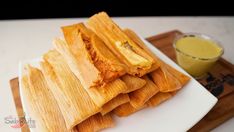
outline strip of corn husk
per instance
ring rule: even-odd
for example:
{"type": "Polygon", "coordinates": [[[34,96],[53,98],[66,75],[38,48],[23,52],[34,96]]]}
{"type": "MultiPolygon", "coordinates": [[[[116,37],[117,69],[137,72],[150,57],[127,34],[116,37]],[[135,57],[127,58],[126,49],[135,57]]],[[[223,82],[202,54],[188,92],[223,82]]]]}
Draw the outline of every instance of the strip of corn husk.
{"type": "Polygon", "coordinates": [[[189,77],[173,68],[161,60],[154,54],[149,50],[142,40],[138,37],[136,33],[135,34],[132,30],[128,29],[125,29],[124,32],[136,43],[149,54],[157,61],[160,63],[161,67],[161,68],[165,69],[166,73],[164,74],[172,74],[179,82],[180,80],[180,83],[183,87],[190,79],[189,77]]]}
{"type": "Polygon", "coordinates": [[[144,79],[137,77],[129,75],[125,75],[121,77],[121,81],[122,80],[126,83],[128,90],[123,93],[128,93],[136,90],[141,88],[146,85],[146,81],[144,79]]]}
{"type": "Polygon", "coordinates": [[[143,106],[139,108],[134,108],[130,103],[127,103],[123,104],[119,106],[113,110],[113,113],[120,117],[125,117],[130,115],[146,107],[147,107],[147,105],[143,105],[143,106]]]}
{"type": "Polygon", "coordinates": [[[50,50],[52,51],[47,52],[43,57],[45,61],[41,62],[41,67],[44,75],[57,102],[60,108],[66,123],[66,126],[70,129],[72,128],[92,115],[93,115],[100,111],[100,107],[97,106],[90,97],[82,86],[80,82],[76,77],[71,71],[66,63],[64,58],[56,51],[54,50],[50,50]]]}
{"type": "MultiPolygon", "coordinates": [[[[61,112],[57,103],[47,84],[45,79],[42,73],[39,69],[32,67],[28,65],[28,66],[25,67],[25,73],[23,74],[22,81],[22,90],[26,98],[27,105],[29,106],[27,110],[28,113],[31,118],[36,121],[34,125],[36,125],[36,127],[32,129],[36,132],[48,131],[59,132],[67,132],[69,131],[67,128],[61,112]]],[[[70,131],[75,131],[76,130],[72,130],[70,131]]]]}
{"type": "Polygon", "coordinates": [[[54,44],[56,49],[65,57],[67,62],[71,69],[74,73],[81,81],[83,85],[87,88],[94,86],[101,86],[108,82],[112,81],[125,74],[125,65],[120,62],[114,55],[106,46],[102,40],[90,30],[86,28],[83,23],[81,23],[63,27],[62,28],[67,43],[59,39],[55,39],[54,44]],[[92,75],[90,78],[87,74],[92,75]]]}
{"type": "Polygon", "coordinates": [[[103,115],[104,115],[110,112],[115,108],[122,104],[126,103],[130,101],[128,94],[120,94],[108,102],[104,105],[103,105],[102,109],[100,113],[103,115]]]}
{"type": "Polygon", "coordinates": [[[174,95],[172,94],[168,92],[169,93],[163,92],[165,93],[161,92],[160,92],[158,93],[148,100],[146,104],[148,105],[146,106],[154,107],[164,102],[169,99],[174,95]]]}
{"type": "Polygon", "coordinates": [[[108,15],[104,12],[100,12],[100,13],[93,15],[88,21],[88,27],[92,29],[105,43],[109,48],[119,59],[120,60],[128,66],[128,73],[132,75],[136,75],[140,77],[144,75],[150,70],[152,71],[152,64],[155,64],[154,68],[156,69],[158,66],[154,59],[143,50],[134,42],[120,29],[118,25],[114,23],[108,15]]]}
{"type": "Polygon", "coordinates": [[[114,127],[114,125],[115,125],[113,120],[110,114],[107,114],[103,116],[99,113],[97,114],[96,114],[90,117],[81,123],[76,126],[76,127],[78,131],[79,132],[97,132],[103,129],[107,128],[114,127]]]}
{"type": "Polygon", "coordinates": [[[146,76],[143,77],[146,81],[147,82],[145,86],[141,88],[130,93],[129,94],[130,100],[130,104],[135,108],[139,108],[143,106],[149,99],[157,93],[159,92],[159,88],[146,76]]]}

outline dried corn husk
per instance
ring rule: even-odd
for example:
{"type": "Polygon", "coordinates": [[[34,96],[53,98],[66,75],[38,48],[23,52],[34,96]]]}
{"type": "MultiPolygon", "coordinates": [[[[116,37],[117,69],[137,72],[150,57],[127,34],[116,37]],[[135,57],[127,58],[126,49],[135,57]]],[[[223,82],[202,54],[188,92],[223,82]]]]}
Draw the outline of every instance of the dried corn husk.
{"type": "Polygon", "coordinates": [[[103,115],[104,115],[112,111],[112,110],[120,105],[121,105],[130,101],[128,94],[120,94],[108,102],[104,105],[103,105],[102,109],[100,113],[103,115]]]}
{"type": "Polygon", "coordinates": [[[112,81],[125,74],[125,67],[114,55],[105,45],[102,40],[91,31],[85,27],[83,23],[72,25],[63,27],[62,27],[65,39],[68,43],[58,39],[55,39],[54,44],[56,49],[65,57],[67,62],[71,69],[74,73],[81,81],[83,85],[87,88],[94,86],[101,86],[108,82],[112,81]],[[92,75],[90,78],[87,74],[92,75]]]}
{"type": "Polygon", "coordinates": [[[168,92],[168,93],[163,92],[165,93],[161,92],[160,92],[158,93],[148,100],[146,104],[148,105],[146,106],[154,107],[162,103],[167,100],[173,96],[174,95],[168,92]]]}
{"type": "Polygon", "coordinates": [[[96,114],[90,117],[81,123],[76,127],[79,132],[97,132],[103,129],[113,127],[115,125],[113,120],[110,114],[107,114],[103,116],[102,115],[98,113],[99,114],[96,114]]]}
{"type": "Polygon", "coordinates": [[[67,132],[69,131],[66,127],[66,125],[61,112],[57,103],[53,95],[49,89],[45,79],[42,73],[39,69],[30,66],[26,66],[28,67],[25,67],[25,73],[23,74],[22,81],[22,86],[23,84],[22,90],[25,96],[24,96],[27,100],[26,99],[26,103],[28,106],[27,111],[29,115],[32,119],[36,121],[35,123],[36,127],[32,129],[36,132],[49,131],[63,132],[67,132]]]}
{"type": "Polygon", "coordinates": [[[143,77],[146,81],[147,82],[145,86],[137,90],[130,93],[129,94],[130,99],[130,103],[134,108],[138,108],[142,107],[145,103],[147,101],[153,96],[157,93],[159,92],[159,88],[146,76],[143,77]]]}
{"type": "Polygon", "coordinates": [[[123,117],[128,116],[146,107],[146,105],[141,106],[143,107],[137,108],[137,109],[133,107],[130,103],[126,103],[124,104],[123,104],[119,106],[113,110],[114,114],[115,114],[120,117],[123,117]]]}
{"type": "Polygon", "coordinates": [[[120,60],[128,66],[128,73],[132,75],[142,76],[148,72],[150,69],[151,71],[152,64],[156,63],[153,58],[149,55],[130,39],[110,18],[105,12],[101,12],[101,13],[96,14],[90,18],[89,17],[88,23],[88,27],[92,29],[105,43],[109,48],[119,59],[120,60]]]}
{"type": "Polygon", "coordinates": [[[70,129],[84,120],[91,116],[100,111],[100,107],[96,106],[95,104],[89,96],[86,91],[82,86],[80,82],[71,71],[66,63],[64,58],[56,51],[55,50],[51,50],[43,56],[43,57],[45,61],[41,63],[41,67],[44,75],[50,87],[50,89],[54,95],[57,102],[60,108],[66,123],[67,127],[70,129]]]}
{"type": "Polygon", "coordinates": [[[126,83],[128,90],[123,93],[128,93],[136,90],[141,88],[146,85],[146,81],[144,79],[137,77],[129,75],[125,75],[121,77],[121,81],[122,80],[126,83]]]}

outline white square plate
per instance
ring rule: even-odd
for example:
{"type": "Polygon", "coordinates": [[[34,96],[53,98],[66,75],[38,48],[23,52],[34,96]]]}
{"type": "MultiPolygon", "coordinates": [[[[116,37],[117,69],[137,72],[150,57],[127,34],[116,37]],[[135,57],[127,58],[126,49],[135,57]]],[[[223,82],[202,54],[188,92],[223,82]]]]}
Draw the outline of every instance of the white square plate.
{"type": "MultiPolygon", "coordinates": [[[[214,96],[207,91],[204,87],[193,78],[191,77],[190,82],[171,99],[162,104],[157,107],[151,108],[146,108],[132,115],[125,117],[120,118],[118,117],[114,117],[116,122],[116,126],[112,128],[106,129],[103,131],[110,132],[143,132],[141,131],[148,132],[179,132],[186,131],[198,122],[201,118],[205,116],[212,107],[216,104],[217,100],[214,96]]],[[[160,51],[148,42],[142,39],[145,43],[152,51],[156,55],[165,62],[185,74],[188,75],[185,71],[160,51]]],[[[21,79],[22,65],[26,63],[33,64],[31,65],[37,66],[36,62],[39,60],[35,60],[33,61],[25,61],[21,62],[19,71],[19,75],[20,91],[22,102],[26,115],[26,116],[30,117],[30,115],[27,115],[27,104],[24,103],[24,96],[21,87],[21,79]]],[[[33,128],[30,130],[33,131],[33,128]]]]}

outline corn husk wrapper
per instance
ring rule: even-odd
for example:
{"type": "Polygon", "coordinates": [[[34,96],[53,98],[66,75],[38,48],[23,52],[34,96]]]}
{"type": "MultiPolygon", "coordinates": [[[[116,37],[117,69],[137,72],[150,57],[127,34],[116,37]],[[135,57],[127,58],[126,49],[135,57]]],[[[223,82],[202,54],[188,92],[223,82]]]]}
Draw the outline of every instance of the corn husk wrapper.
{"type": "Polygon", "coordinates": [[[114,109],[120,105],[121,105],[130,101],[128,94],[120,94],[108,102],[104,105],[103,105],[102,109],[100,113],[103,115],[104,115],[110,112],[114,109]]]}
{"type": "Polygon", "coordinates": [[[144,79],[137,77],[129,75],[125,75],[121,77],[121,80],[123,80],[127,86],[128,90],[123,93],[128,93],[136,90],[141,88],[146,85],[146,81],[144,79]]]}
{"type": "Polygon", "coordinates": [[[130,103],[126,103],[124,104],[123,104],[119,106],[113,110],[113,113],[120,117],[125,117],[130,115],[146,107],[146,105],[143,105],[143,106],[139,108],[134,108],[130,103]]]}
{"type": "MultiPolygon", "coordinates": [[[[53,95],[49,89],[46,81],[42,73],[39,69],[30,66],[26,66],[28,67],[25,67],[25,73],[22,78],[22,82],[23,86],[22,89],[27,100],[26,101],[29,106],[27,111],[29,115],[32,119],[36,120],[35,125],[37,126],[36,127],[32,129],[36,132],[49,131],[63,132],[67,132],[69,131],[67,128],[61,112],[57,103],[53,95]]],[[[73,131],[75,130],[70,130],[73,131]]]]}
{"type": "Polygon", "coordinates": [[[178,71],[167,64],[165,63],[163,63],[163,65],[168,72],[172,74],[176,79],[177,77],[177,79],[183,87],[185,85],[189,82],[190,78],[188,76],[178,71]]]}
{"type": "Polygon", "coordinates": [[[157,93],[159,92],[159,88],[146,76],[143,77],[146,81],[147,82],[145,86],[141,88],[130,93],[129,94],[130,99],[130,103],[133,107],[138,108],[142,107],[149,99],[157,93]]]}
{"type": "Polygon", "coordinates": [[[98,113],[99,114],[96,114],[90,117],[81,123],[76,126],[77,130],[79,131],[77,132],[97,132],[103,129],[107,128],[114,127],[114,125],[115,125],[113,120],[110,114],[107,114],[103,116],[102,115],[98,113]]]}
{"type": "Polygon", "coordinates": [[[182,88],[182,86],[178,80],[177,78],[176,78],[164,68],[160,68],[162,67],[159,68],[151,73],[150,74],[155,84],[159,87],[161,93],[162,92],[172,92],[178,90],[182,88]]]}
{"type": "Polygon", "coordinates": [[[93,115],[100,111],[100,107],[97,106],[90,97],[82,86],[80,82],[76,77],[71,71],[66,63],[64,58],[56,51],[55,50],[51,50],[43,56],[43,57],[45,61],[41,63],[41,67],[44,75],[57,102],[64,118],[66,123],[66,126],[70,129],[72,128],[92,115],[93,115]]]}
{"type": "MultiPolygon", "coordinates": [[[[142,40],[131,30],[130,29],[126,29],[123,31],[143,49],[149,54],[157,61],[160,63],[161,67],[161,71],[163,71],[165,76],[170,76],[167,78],[177,78],[174,80],[177,80],[176,83],[179,81],[181,85],[182,86],[184,86],[190,79],[189,77],[173,68],[161,60],[149,50],[142,40]],[[171,76],[173,77],[170,77],[171,76]]],[[[177,85],[175,84],[174,83],[175,87],[173,88],[166,89],[162,89],[163,92],[168,92],[173,91],[177,89],[179,89],[179,88],[175,86],[177,85]]],[[[180,87],[180,89],[181,88],[183,87],[180,87]]]]}
{"type": "Polygon", "coordinates": [[[174,95],[168,92],[168,93],[163,92],[165,93],[161,92],[160,92],[158,93],[148,100],[146,104],[147,104],[147,106],[153,107],[157,106],[162,103],[169,99],[174,95]]]}
{"type": "MultiPolygon", "coordinates": [[[[88,27],[92,29],[105,43],[109,48],[119,59],[121,61],[128,66],[128,73],[132,75],[136,75],[140,77],[144,75],[150,70],[152,71],[152,65],[157,63],[154,59],[143,50],[134,42],[119,28],[117,24],[115,24],[105,12],[101,12],[101,13],[96,14],[90,18],[89,17],[88,23],[88,27]]],[[[154,69],[155,69],[159,66],[155,64],[154,69]]]]}
{"type": "Polygon", "coordinates": [[[116,80],[109,83],[104,86],[105,87],[92,88],[85,90],[87,91],[89,95],[97,106],[101,107],[109,101],[118,95],[125,92],[128,89],[125,83],[120,79],[116,79],[116,80]]]}
{"type": "Polygon", "coordinates": [[[81,22],[80,24],[70,25],[71,26],[62,27],[65,39],[66,39],[67,43],[59,39],[55,39],[54,44],[56,49],[65,57],[67,62],[69,66],[73,72],[79,79],[84,87],[88,88],[105,85],[108,82],[112,81],[125,74],[125,67],[114,55],[105,45],[102,40],[97,37],[93,32],[85,27],[81,22]],[[93,76],[86,76],[91,75],[93,76]]]}

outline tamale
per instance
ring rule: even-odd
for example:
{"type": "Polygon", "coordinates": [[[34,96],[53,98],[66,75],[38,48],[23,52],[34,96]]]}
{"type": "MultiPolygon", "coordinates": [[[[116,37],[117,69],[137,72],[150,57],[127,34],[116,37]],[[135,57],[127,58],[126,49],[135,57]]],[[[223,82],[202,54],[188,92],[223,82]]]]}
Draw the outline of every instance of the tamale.
{"type": "Polygon", "coordinates": [[[182,86],[186,84],[189,80],[190,78],[184,74],[178,71],[167,64],[161,60],[149,50],[142,40],[138,37],[136,33],[135,33],[131,30],[129,29],[125,29],[124,32],[137,44],[149,54],[158,62],[160,63],[161,67],[165,68],[168,72],[168,73],[173,75],[179,82],[180,80],[180,82],[182,86]]]}
{"type": "Polygon", "coordinates": [[[123,104],[119,106],[113,110],[113,113],[120,117],[123,117],[128,116],[146,107],[146,105],[143,105],[143,106],[139,108],[134,108],[130,103],[126,103],[124,104],[123,104]]]}
{"type": "Polygon", "coordinates": [[[172,97],[174,93],[172,94],[168,92],[169,93],[163,92],[165,93],[162,92],[160,92],[158,93],[148,100],[146,104],[148,105],[146,106],[154,107],[152,106],[156,106],[162,103],[172,97]]]}
{"type": "Polygon", "coordinates": [[[122,104],[126,103],[130,101],[128,94],[120,94],[108,102],[104,105],[103,105],[102,109],[100,113],[103,115],[107,114],[108,113],[114,109],[115,108],[122,104]]]}
{"type": "MultiPolygon", "coordinates": [[[[144,75],[150,70],[151,70],[153,64],[156,64],[155,60],[143,50],[123,32],[121,28],[111,20],[111,19],[105,12],[101,12],[92,16],[88,21],[87,23],[89,28],[95,32],[105,43],[109,48],[119,59],[121,61],[128,66],[127,70],[129,70],[127,72],[132,75],[136,75],[140,77],[144,75]]],[[[154,69],[156,69],[158,65],[155,65],[154,69]]]]}
{"type": "Polygon", "coordinates": [[[63,33],[67,43],[59,39],[55,39],[54,44],[56,49],[65,57],[68,64],[74,74],[78,77],[82,84],[85,88],[89,88],[93,86],[101,86],[107,83],[116,79],[124,74],[125,74],[125,65],[121,63],[115,55],[109,50],[101,39],[90,30],[85,27],[83,23],[62,27],[63,33]],[[86,76],[91,75],[93,76],[86,76]]]}
{"type": "Polygon", "coordinates": [[[161,67],[156,70],[150,73],[151,76],[155,84],[159,87],[161,93],[162,92],[170,92],[178,90],[181,88],[182,88],[182,86],[178,80],[177,78],[176,78],[164,68],[161,67]]]}
{"type": "Polygon", "coordinates": [[[141,88],[130,93],[129,94],[130,99],[130,103],[134,108],[138,108],[142,107],[145,103],[147,101],[153,96],[157,93],[159,92],[159,88],[146,76],[143,76],[143,79],[147,80],[145,81],[147,82],[145,86],[141,88]]]}
{"type": "MultiPolygon", "coordinates": [[[[127,90],[127,86],[126,85],[122,80],[118,79],[115,80],[110,82],[101,87],[95,86],[88,88],[86,88],[86,92],[87,91],[89,95],[97,106],[102,107],[102,105],[103,105],[119,94],[125,92],[127,90]]],[[[61,47],[65,45],[65,42],[59,39],[57,39],[56,42],[56,47],[60,47],[61,45],[61,47]],[[62,43],[64,44],[60,44],[61,43],[62,43]]],[[[92,76],[92,73],[88,73],[86,76],[88,80],[89,75],[92,76]]],[[[66,62],[69,66],[69,59],[68,57],[66,62]]],[[[85,68],[85,65],[81,67],[85,68]]],[[[73,68],[71,67],[70,67],[72,71],[73,68]]],[[[79,68],[74,68],[76,70],[79,68]]],[[[73,69],[73,73],[75,73],[74,71],[73,69]]],[[[66,58],[65,55],[64,58],[66,58]]],[[[79,63],[76,64],[79,65],[79,63]]],[[[58,48],[60,49],[62,48],[58,48]]],[[[66,55],[68,55],[67,53],[66,55]]]]}
{"type": "Polygon", "coordinates": [[[96,114],[90,117],[81,123],[76,126],[76,127],[78,130],[78,132],[97,132],[103,129],[113,127],[115,125],[113,120],[110,114],[107,114],[103,116],[99,113],[97,114],[96,114]]]}
{"type": "Polygon", "coordinates": [[[44,75],[50,87],[49,87],[55,97],[56,100],[62,113],[65,120],[66,124],[69,129],[73,128],[73,127],[89,117],[100,111],[100,107],[97,106],[92,100],[86,91],[82,86],[80,82],[76,77],[71,71],[66,63],[64,58],[56,51],[52,50],[48,52],[43,56],[44,60],[45,61],[41,62],[41,67],[44,75]]]}
{"type": "Polygon", "coordinates": [[[146,86],[146,81],[144,79],[137,77],[129,75],[125,75],[121,77],[121,80],[123,80],[127,86],[128,90],[123,93],[128,93],[136,90],[142,88],[145,84],[146,86]]]}
{"type": "Polygon", "coordinates": [[[37,125],[32,129],[36,132],[48,131],[61,132],[66,132],[70,131],[67,128],[61,112],[57,103],[47,84],[45,79],[42,73],[39,69],[32,67],[28,65],[28,66],[25,67],[25,73],[23,73],[22,80],[22,90],[25,96],[23,96],[27,99],[25,105],[27,105],[27,113],[32,119],[36,121],[35,124],[30,124],[33,125],[37,125]]]}
{"type": "Polygon", "coordinates": [[[157,69],[160,65],[160,59],[159,59],[152,53],[141,39],[136,33],[129,29],[125,29],[123,30],[126,35],[132,40],[142,49],[146,52],[154,59],[156,63],[153,63],[151,68],[152,69],[148,70],[148,73],[153,71],[157,69]]]}

